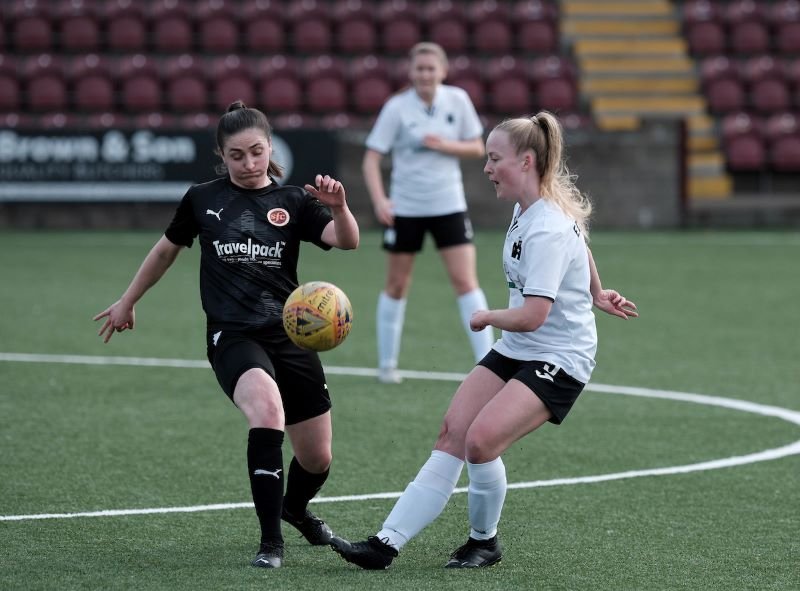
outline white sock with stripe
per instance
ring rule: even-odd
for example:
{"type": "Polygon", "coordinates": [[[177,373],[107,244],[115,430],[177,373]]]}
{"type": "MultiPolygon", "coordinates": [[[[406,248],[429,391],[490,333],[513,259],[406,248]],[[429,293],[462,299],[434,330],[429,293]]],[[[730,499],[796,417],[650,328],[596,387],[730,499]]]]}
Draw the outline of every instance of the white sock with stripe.
{"type": "Polygon", "coordinates": [[[487,463],[477,464],[467,463],[469,479],[468,494],[468,503],[469,517],[471,528],[470,537],[480,540],[490,539],[496,535],[507,489],[506,470],[500,457],[487,463]]]}
{"type": "Polygon", "coordinates": [[[493,328],[489,326],[478,332],[472,331],[470,327],[470,319],[475,311],[488,309],[488,304],[484,292],[479,288],[458,297],[457,301],[462,323],[470,341],[470,342],[476,362],[480,361],[491,349],[495,341],[493,328]]]}
{"type": "Polygon", "coordinates": [[[439,450],[434,450],[415,478],[407,487],[384,522],[382,530],[376,536],[382,540],[388,540],[388,544],[399,550],[412,538],[433,521],[444,509],[458,481],[464,462],[455,457],[439,450]]]}

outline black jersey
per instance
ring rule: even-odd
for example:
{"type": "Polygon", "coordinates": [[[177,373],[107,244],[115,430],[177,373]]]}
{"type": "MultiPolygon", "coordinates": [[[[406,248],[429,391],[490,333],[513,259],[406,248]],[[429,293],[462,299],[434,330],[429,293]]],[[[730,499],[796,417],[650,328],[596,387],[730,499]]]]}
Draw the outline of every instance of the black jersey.
{"type": "Polygon", "coordinates": [[[249,330],[275,326],[281,322],[283,303],[298,284],[297,267],[301,240],[311,242],[326,250],[332,248],[321,240],[321,232],[332,219],[329,209],[316,198],[300,187],[278,185],[274,182],[264,189],[246,189],[235,186],[227,176],[207,183],[192,186],[184,196],[165,235],[174,244],[190,247],[198,235],[201,248],[200,281],[201,298],[209,330],[249,330]]]}

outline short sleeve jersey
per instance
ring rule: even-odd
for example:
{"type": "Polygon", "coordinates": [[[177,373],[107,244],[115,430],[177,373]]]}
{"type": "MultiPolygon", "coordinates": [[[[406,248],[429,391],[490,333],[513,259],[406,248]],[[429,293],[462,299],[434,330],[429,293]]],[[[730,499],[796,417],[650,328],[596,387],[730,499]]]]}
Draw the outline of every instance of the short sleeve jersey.
{"type": "Polygon", "coordinates": [[[575,379],[587,384],[594,368],[597,345],[597,336],[590,289],[590,272],[587,248],[579,226],[556,205],[545,199],[540,199],[522,213],[517,203],[506,238],[503,253],[503,266],[509,289],[509,308],[522,307],[525,296],[542,296],[552,300],[553,304],[547,319],[537,330],[529,332],[516,332],[504,331],[494,348],[503,355],[520,360],[539,360],[559,366],[575,379]]]}
{"type": "Polygon", "coordinates": [[[200,292],[209,330],[251,330],[277,326],[281,323],[283,305],[288,296],[298,286],[297,269],[301,241],[311,242],[324,249],[331,248],[321,240],[322,231],[332,218],[329,209],[301,187],[276,185],[275,181],[266,188],[249,190],[236,186],[226,177],[190,187],[179,205],[165,235],[174,244],[190,247],[198,236],[201,249],[200,278],[200,292]]]}
{"type": "Polygon", "coordinates": [[[482,137],[482,124],[466,92],[461,88],[440,84],[430,109],[413,88],[393,96],[383,107],[366,141],[367,147],[383,154],[392,153],[392,169],[389,195],[396,215],[410,217],[438,216],[467,211],[459,158],[426,148],[421,144],[425,135],[434,134],[450,140],[468,140],[482,137]]]}

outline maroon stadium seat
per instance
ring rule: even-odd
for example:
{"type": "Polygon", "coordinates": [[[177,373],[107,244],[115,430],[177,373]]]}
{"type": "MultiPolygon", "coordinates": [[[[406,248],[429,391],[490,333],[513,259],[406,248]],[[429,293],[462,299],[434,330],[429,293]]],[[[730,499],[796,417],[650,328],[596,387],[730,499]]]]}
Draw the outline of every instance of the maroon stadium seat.
{"type": "Polygon", "coordinates": [[[325,114],[319,120],[320,125],[325,129],[333,130],[350,129],[357,126],[363,126],[358,117],[352,113],[342,112],[325,114]]]}
{"type": "Polygon", "coordinates": [[[467,51],[469,47],[469,35],[467,25],[464,21],[456,19],[444,19],[431,22],[428,27],[428,37],[432,42],[437,43],[448,53],[463,53],[467,51]]]}
{"type": "Polygon", "coordinates": [[[380,30],[380,39],[384,52],[391,55],[406,54],[411,47],[422,40],[422,32],[420,18],[420,8],[417,3],[404,0],[385,0],[378,5],[376,12],[376,17],[380,30]]]}
{"type": "Polygon", "coordinates": [[[511,52],[513,47],[514,36],[511,24],[507,21],[493,19],[475,23],[472,27],[472,38],[474,50],[480,53],[493,54],[505,54],[511,52]]]}
{"type": "Polygon", "coordinates": [[[346,84],[342,78],[330,77],[325,77],[320,79],[308,79],[306,83],[305,90],[308,108],[311,113],[318,114],[328,113],[347,110],[349,97],[346,84]]]}
{"type": "Polygon", "coordinates": [[[68,92],[65,77],[66,68],[62,59],[57,55],[45,54],[40,54],[26,59],[22,66],[22,75],[25,81],[25,92],[24,96],[29,109],[40,113],[49,111],[58,112],[65,111],[68,107],[68,92]]]}
{"type": "Polygon", "coordinates": [[[16,59],[6,55],[0,54],[0,113],[19,110],[22,104],[22,85],[20,81],[18,72],[19,66],[16,59]]]}
{"type": "Polygon", "coordinates": [[[525,60],[516,58],[511,55],[503,55],[505,56],[491,58],[485,61],[482,67],[482,76],[484,80],[489,83],[502,78],[514,77],[526,79],[528,78],[525,60]]]}
{"type": "Polygon", "coordinates": [[[106,39],[109,50],[116,52],[137,53],[146,50],[147,36],[147,18],[143,3],[130,0],[107,0],[104,9],[104,15],[106,30],[106,39]]]}
{"type": "Polygon", "coordinates": [[[757,112],[767,114],[779,111],[786,111],[791,105],[791,96],[787,85],[784,80],[776,78],[765,78],[754,83],[750,91],[750,98],[753,106],[757,112]]]}
{"type": "Polygon", "coordinates": [[[418,21],[402,18],[398,20],[388,21],[381,25],[381,41],[384,52],[391,55],[406,54],[414,45],[422,40],[422,30],[418,21]]]}
{"type": "Polygon", "coordinates": [[[88,54],[75,58],[68,67],[75,111],[84,112],[103,112],[112,111],[115,106],[115,91],[111,67],[107,59],[96,54],[88,54]]]}
{"type": "Polygon", "coordinates": [[[760,171],[765,167],[766,161],[766,149],[763,141],[757,134],[742,134],[727,138],[724,143],[723,147],[728,168],[734,171],[745,172],[760,171]]]}
{"type": "Polygon", "coordinates": [[[776,25],[775,43],[775,47],[778,53],[788,55],[796,55],[800,54],[800,22],[787,22],[776,25]]]}
{"type": "Polygon", "coordinates": [[[392,94],[392,86],[388,78],[376,76],[368,76],[353,81],[351,93],[352,97],[353,109],[357,114],[377,114],[388,99],[392,94]]]}
{"type": "Polygon", "coordinates": [[[767,121],[765,133],[769,148],[769,159],[773,169],[780,172],[800,172],[800,118],[794,113],[785,112],[773,115],[767,121]]]}
{"type": "Polygon", "coordinates": [[[546,54],[556,52],[558,47],[558,30],[557,26],[553,21],[545,20],[522,20],[517,23],[517,28],[516,43],[521,51],[540,54],[546,54]]]}
{"type": "Polygon", "coordinates": [[[700,63],[700,78],[701,82],[704,87],[711,81],[722,79],[727,79],[740,80],[741,75],[739,62],[731,59],[726,56],[716,56],[703,59],[700,63]]]}
{"type": "Polygon", "coordinates": [[[187,5],[168,0],[156,0],[151,7],[150,17],[152,24],[152,40],[155,51],[159,53],[181,53],[193,51],[194,36],[191,18],[187,5]]]}
{"type": "Polygon", "coordinates": [[[472,46],[474,50],[481,53],[496,54],[502,54],[512,51],[514,38],[510,9],[505,3],[494,0],[473,0],[467,10],[467,17],[471,30],[472,46]]]}
{"type": "Polygon", "coordinates": [[[236,12],[239,6],[235,6],[228,0],[206,0],[198,6],[195,18],[200,51],[207,53],[232,53],[238,50],[240,35],[236,12]]]}
{"type": "Polygon", "coordinates": [[[708,101],[710,112],[719,114],[743,110],[746,100],[746,95],[744,87],[738,80],[730,78],[719,78],[708,82],[705,87],[705,95],[708,101]]]}
{"type": "Polygon", "coordinates": [[[159,82],[161,74],[157,62],[146,53],[122,56],[119,60],[115,71],[119,95],[120,109],[127,112],[133,111],[140,112],[158,110],[161,106],[161,88],[159,82]],[[136,87],[141,83],[141,88],[136,87]]]}
{"type": "Polygon", "coordinates": [[[531,109],[531,98],[532,94],[526,79],[519,77],[507,77],[497,79],[488,85],[489,93],[489,104],[490,108],[495,114],[507,116],[518,115],[522,113],[528,113],[531,109]]]}
{"type": "Polygon", "coordinates": [[[218,111],[223,112],[227,109],[229,105],[235,101],[240,100],[249,106],[256,106],[256,90],[252,80],[248,77],[238,74],[232,74],[228,76],[216,78],[212,84],[212,107],[218,111]]]}
{"type": "Polygon", "coordinates": [[[309,55],[321,53],[329,53],[332,47],[333,36],[330,23],[326,20],[319,18],[313,18],[309,20],[301,20],[292,24],[291,29],[292,44],[295,52],[300,54],[309,55]]]}
{"type": "Polygon", "coordinates": [[[743,21],[732,25],[729,37],[729,43],[731,51],[740,55],[751,55],[763,53],[769,50],[770,44],[770,37],[767,26],[764,22],[754,21],[743,21]]]}
{"type": "Polygon", "coordinates": [[[742,79],[750,85],[767,78],[785,79],[785,73],[783,65],[771,55],[763,55],[750,58],[740,63],[740,70],[742,79]]]}
{"type": "Polygon", "coordinates": [[[448,81],[448,83],[461,88],[466,91],[475,108],[479,113],[486,109],[486,91],[485,86],[479,77],[471,77],[463,76],[448,81]]]}
{"type": "Polygon", "coordinates": [[[298,79],[291,77],[279,76],[281,77],[266,77],[259,84],[259,104],[263,106],[268,115],[275,113],[290,112],[297,112],[303,109],[303,100],[304,94],[302,86],[298,79]]]}
{"type": "Polygon", "coordinates": [[[54,47],[54,37],[53,24],[44,12],[32,8],[27,11],[21,12],[11,24],[10,35],[13,51],[22,53],[51,51],[54,47]]]}
{"type": "Polygon", "coordinates": [[[557,113],[573,111],[577,108],[577,91],[572,80],[565,78],[552,78],[541,81],[537,86],[536,90],[537,108],[543,109],[557,113]]]}
{"type": "Polygon", "coordinates": [[[352,18],[340,22],[335,25],[335,45],[339,52],[346,54],[357,54],[372,53],[376,51],[378,43],[378,35],[375,24],[370,20],[359,18],[352,18]]]}
{"type": "Polygon", "coordinates": [[[726,49],[726,35],[722,24],[715,21],[705,21],[686,24],[686,37],[689,48],[691,54],[697,56],[710,56],[724,53],[726,49]]]}
{"type": "Polygon", "coordinates": [[[245,0],[241,9],[244,49],[254,54],[260,54],[281,53],[285,51],[286,40],[284,10],[283,4],[275,0],[245,0]]]}
{"type": "Polygon", "coordinates": [[[208,90],[202,63],[192,55],[185,54],[176,58],[166,60],[164,66],[163,77],[167,107],[171,110],[177,112],[205,111],[208,107],[208,90]]]}
{"type": "Polygon", "coordinates": [[[61,50],[69,52],[95,52],[101,50],[100,35],[101,24],[100,15],[94,3],[87,0],[62,0],[59,4],[57,10],[60,25],[59,36],[61,50]]]}
{"type": "Polygon", "coordinates": [[[29,128],[35,126],[35,118],[28,114],[16,112],[11,112],[9,113],[0,113],[0,127],[5,128],[29,128]]]}

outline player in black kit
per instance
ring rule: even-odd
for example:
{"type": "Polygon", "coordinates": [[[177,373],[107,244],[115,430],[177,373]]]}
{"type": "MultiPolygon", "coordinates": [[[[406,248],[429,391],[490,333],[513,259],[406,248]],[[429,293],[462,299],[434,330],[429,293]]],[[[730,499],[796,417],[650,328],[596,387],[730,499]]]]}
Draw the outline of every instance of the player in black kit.
{"type": "Polygon", "coordinates": [[[152,248],[121,298],[93,319],[105,319],[99,333],[107,343],[114,333],[135,328],[134,304],[164,275],[183,247],[190,247],[197,236],[201,247],[200,280],[201,300],[207,319],[208,357],[221,387],[245,416],[249,426],[247,464],[253,498],[261,529],[261,544],[252,566],[271,568],[281,567],[284,549],[280,519],[294,525],[312,545],[326,545],[333,536],[329,527],[306,508],[327,479],[331,458],[331,404],[320,360],[315,353],[302,350],[290,342],[282,327],[282,305],[298,283],[297,267],[300,244],[304,240],[323,248],[355,249],[359,242],[359,227],[348,207],[342,183],[326,175],[316,175],[314,187],[279,186],[275,180],[283,172],[272,159],[271,128],[265,114],[238,101],[231,105],[217,125],[217,146],[228,175],[208,183],[192,186],[183,198],[165,234],[152,248]],[[285,496],[282,448],[285,430],[288,434],[295,454],[288,468],[285,496]]]}

